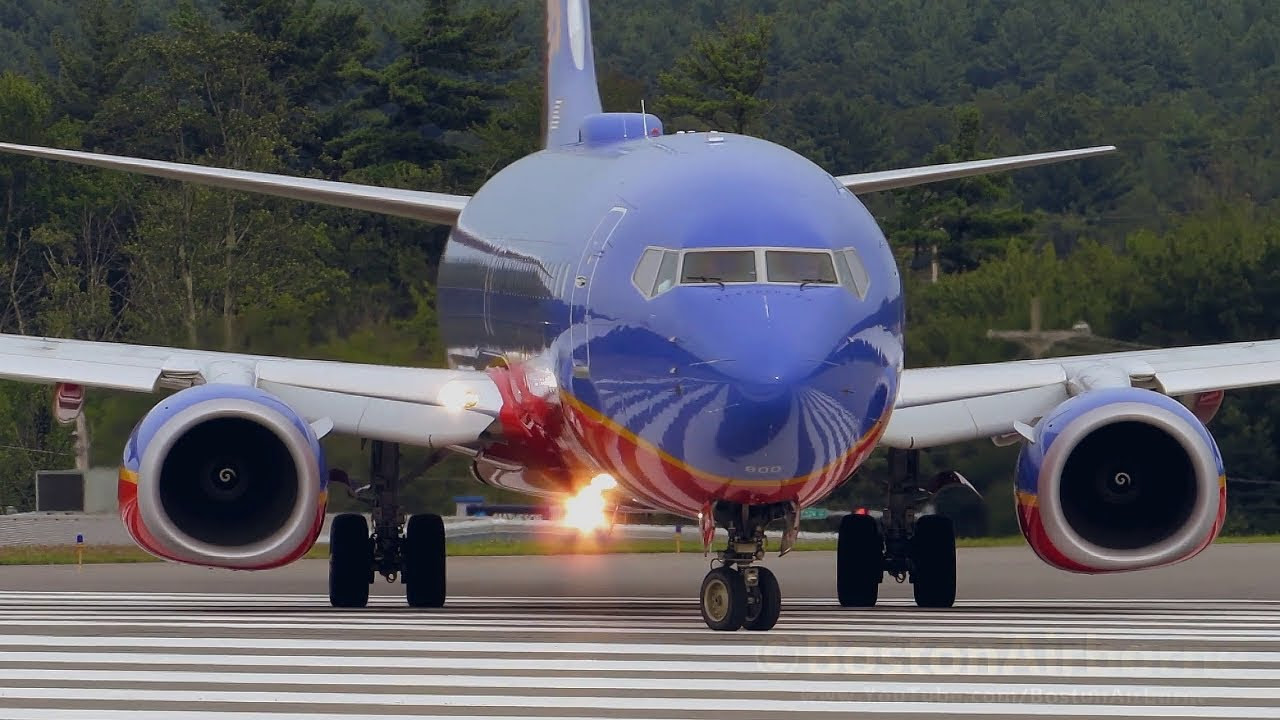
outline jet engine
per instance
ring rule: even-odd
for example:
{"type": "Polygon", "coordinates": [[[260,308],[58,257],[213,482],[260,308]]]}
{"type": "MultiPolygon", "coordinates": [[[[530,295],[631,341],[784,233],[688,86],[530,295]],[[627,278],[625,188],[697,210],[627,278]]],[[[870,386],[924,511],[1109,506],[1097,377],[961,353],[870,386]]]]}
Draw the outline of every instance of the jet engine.
{"type": "Polygon", "coordinates": [[[1226,508],[1224,469],[1219,449],[1204,425],[1181,403],[1158,392],[1128,387],[1093,390],[1065,401],[1038,422],[1018,457],[1015,484],[1019,525],[1034,551],[1047,563],[1065,570],[1089,573],[1127,571],[1170,564],[1190,558],[1208,546],[1220,531],[1226,508]]]}
{"type": "Polygon", "coordinates": [[[281,400],[256,388],[225,384],[207,384],[183,390],[158,403],[137,425],[126,445],[118,488],[121,517],[136,543],[153,554],[175,561],[212,567],[243,569],[263,569],[288,564],[308,551],[318,537],[327,501],[327,478],[322,450],[314,430],[281,400]]]}

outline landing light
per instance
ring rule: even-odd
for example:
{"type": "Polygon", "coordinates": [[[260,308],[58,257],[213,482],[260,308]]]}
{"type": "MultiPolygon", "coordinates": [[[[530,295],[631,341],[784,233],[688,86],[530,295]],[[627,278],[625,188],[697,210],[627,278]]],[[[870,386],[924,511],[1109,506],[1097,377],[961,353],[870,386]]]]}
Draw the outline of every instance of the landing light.
{"type": "Polygon", "coordinates": [[[479,397],[475,390],[464,383],[455,380],[447,383],[442,387],[438,395],[439,404],[449,410],[459,411],[473,408],[479,403],[479,397]]]}
{"type": "Polygon", "coordinates": [[[564,512],[563,521],[565,525],[585,533],[606,527],[609,523],[605,515],[606,504],[604,493],[618,486],[616,480],[608,474],[600,474],[595,477],[575,495],[564,502],[564,512]]]}

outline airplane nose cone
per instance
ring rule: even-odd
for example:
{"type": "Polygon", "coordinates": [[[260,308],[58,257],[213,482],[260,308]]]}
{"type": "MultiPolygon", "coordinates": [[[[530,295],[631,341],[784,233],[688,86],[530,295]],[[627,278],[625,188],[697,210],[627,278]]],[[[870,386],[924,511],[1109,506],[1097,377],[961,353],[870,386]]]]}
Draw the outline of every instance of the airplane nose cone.
{"type": "Polygon", "coordinates": [[[674,493],[751,502],[825,492],[848,473],[850,456],[878,419],[892,394],[892,359],[900,355],[900,341],[850,293],[839,287],[737,286],[678,289],[651,307],[645,329],[621,329],[600,338],[592,353],[592,391],[599,394],[594,406],[620,428],[612,432],[636,439],[637,451],[609,450],[652,482],[667,483],[674,493]],[[663,462],[644,459],[651,449],[663,462]]]}
{"type": "Polygon", "coordinates": [[[836,288],[777,291],[754,289],[727,290],[704,297],[685,306],[691,320],[678,342],[696,358],[689,369],[704,367],[712,371],[716,378],[732,385],[746,399],[768,400],[810,380],[826,366],[829,358],[845,340],[851,319],[836,288]]]}
{"type": "Polygon", "coordinates": [[[727,460],[736,462],[748,458],[764,466],[792,465],[800,435],[808,430],[813,402],[822,402],[821,386],[838,385],[843,368],[837,357],[847,338],[851,319],[839,288],[816,288],[779,290],[757,288],[706,293],[696,308],[697,329],[681,342],[702,362],[694,362],[681,371],[724,386],[714,438],[714,452],[727,460]]]}

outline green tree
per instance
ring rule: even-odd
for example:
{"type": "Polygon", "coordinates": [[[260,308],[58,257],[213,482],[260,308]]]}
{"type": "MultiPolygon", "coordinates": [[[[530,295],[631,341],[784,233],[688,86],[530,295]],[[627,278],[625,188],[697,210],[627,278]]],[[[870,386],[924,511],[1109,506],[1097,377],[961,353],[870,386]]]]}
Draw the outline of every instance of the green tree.
{"type": "MultiPolygon", "coordinates": [[[[1034,218],[1020,209],[1010,198],[1011,179],[1006,175],[983,175],[897,192],[898,204],[892,241],[909,252],[911,268],[930,268],[931,280],[936,281],[939,274],[972,271],[987,258],[998,254],[1012,240],[1025,238],[1034,225],[1034,218]]],[[[926,159],[925,164],[940,164],[991,157],[979,151],[982,121],[977,108],[965,107],[955,111],[953,140],[938,147],[926,159]]]]}
{"type": "Polygon", "coordinates": [[[718,25],[715,32],[695,38],[688,52],[675,60],[673,70],[658,74],[659,95],[657,105],[675,127],[686,115],[714,129],[722,128],[737,133],[743,133],[753,126],[771,105],[757,95],[765,82],[774,23],[770,17],[740,15],[731,22],[718,25]]]}
{"type": "MultiPolygon", "coordinates": [[[[244,318],[272,318],[274,327],[305,326],[341,283],[342,271],[326,262],[325,236],[292,213],[293,204],[188,185],[152,183],[135,236],[127,247],[131,271],[130,311],[135,335],[152,340],[180,340],[192,347],[242,348],[244,318]]],[[[188,7],[174,19],[174,34],[145,35],[131,50],[130,71],[106,106],[134,134],[133,145],[148,155],[233,168],[280,171],[294,152],[288,135],[296,108],[270,74],[280,45],[241,31],[216,29],[211,19],[188,7]]]]}

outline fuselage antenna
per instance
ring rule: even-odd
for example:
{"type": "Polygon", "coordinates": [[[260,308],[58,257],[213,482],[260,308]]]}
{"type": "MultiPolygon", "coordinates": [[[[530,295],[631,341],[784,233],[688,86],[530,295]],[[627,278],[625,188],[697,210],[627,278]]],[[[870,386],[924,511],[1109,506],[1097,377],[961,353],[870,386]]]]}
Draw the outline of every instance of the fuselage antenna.
{"type": "Polygon", "coordinates": [[[646,139],[648,138],[647,123],[647,116],[645,108],[645,102],[642,97],[641,101],[642,123],[642,128],[643,134],[646,139]]]}

